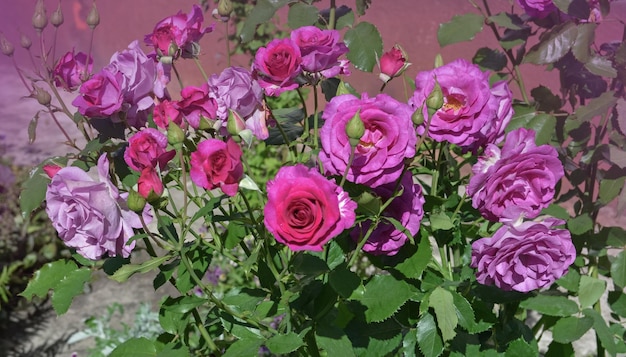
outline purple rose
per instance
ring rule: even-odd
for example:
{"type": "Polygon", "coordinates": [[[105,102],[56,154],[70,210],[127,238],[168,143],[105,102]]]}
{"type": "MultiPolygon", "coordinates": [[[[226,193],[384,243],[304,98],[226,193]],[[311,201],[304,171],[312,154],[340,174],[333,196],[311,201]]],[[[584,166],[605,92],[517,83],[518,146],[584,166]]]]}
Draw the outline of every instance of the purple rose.
{"type": "Polygon", "coordinates": [[[415,154],[416,138],[411,120],[412,110],[408,105],[399,102],[387,95],[381,93],[372,99],[364,92],[361,99],[349,94],[334,97],[326,107],[323,114],[324,124],[320,131],[322,149],[319,156],[326,173],[333,175],[343,175],[348,164],[352,149],[345,128],[349,120],[358,112],[364,124],[365,132],[355,149],[354,158],[347,174],[347,180],[353,182],[373,187],[396,181],[400,176],[404,166],[405,159],[412,158],[415,154]]]}
{"type": "Polygon", "coordinates": [[[339,61],[339,57],[349,51],[344,43],[340,41],[341,37],[338,30],[323,30],[313,26],[304,26],[291,32],[291,39],[300,49],[302,57],[302,66],[303,70],[314,74],[319,73],[327,79],[348,71],[346,61],[339,61]]]}
{"type": "Polygon", "coordinates": [[[253,70],[258,79],[260,85],[265,91],[267,95],[274,96],[278,96],[285,91],[295,89],[300,85],[295,81],[302,71],[301,65],[302,59],[300,49],[291,39],[274,39],[265,47],[258,48],[253,64],[253,70]]]}
{"type": "Polygon", "coordinates": [[[107,70],[102,70],[93,76],[93,77],[82,84],[79,90],[80,95],[74,99],[72,103],[82,115],[92,118],[101,117],[108,117],[122,109],[123,95],[122,87],[123,77],[121,73],[113,73],[107,70]]]}
{"type": "Polygon", "coordinates": [[[495,120],[488,121],[487,125],[481,130],[485,139],[481,146],[485,146],[487,144],[496,144],[500,142],[504,139],[505,129],[509,123],[514,113],[512,105],[512,93],[506,81],[499,81],[492,86],[491,91],[492,96],[491,97],[492,105],[496,108],[496,115],[495,120]]]}
{"type": "Polygon", "coordinates": [[[556,7],[552,0],[517,0],[518,4],[523,8],[527,15],[533,18],[537,18],[541,19],[546,17],[556,9],[556,7]]]}
{"type": "Polygon", "coordinates": [[[524,218],[535,218],[540,214],[541,210],[549,205],[554,197],[556,184],[564,174],[563,167],[554,148],[549,145],[536,146],[534,142],[535,132],[528,129],[520,128],[509,133],[501,150],[493,144],[488,145],[484,154],[472,168],[473,173],[466,191],[472,198],[472,205],[479,210],[484,217],[492,221],[514,221],[524,218]]]}
{"type": "Polygon", "coordinates": [[[356,204],[341,187],[330,181],[314,169],[310,169],[301,164],[294,166],[285,166],[279,170],[274,179],[267,182],[268,201],[264,209],[264,222],[269,232],[273,234],[277,241],[288,246],[292,250],[296,251],[303,250],[322,251],[324,244],[354,224],[356,204]]]}
{"type": "Polygon", "coordinates": [[[190,126],[196,129],[200,127],[201,118],[211,119],[215,119],[216,115],[217,105],[215,99],[209,97],[209,93],[208,84],[203,84],[201,87],[189,86],[182,89],[181,94],[181,99],[178,103],[181,112],[185,117],[190,126]]]}
{"type": "Polygon", "coordinates": [[[261,107],[262,103],[263,93],[262,89],[255,79],[253,79],[250,71],[240,67],[228,67],[222,71],[220,75],[214,74],[208,79],[209,97],[214,99],[217,104],[217,117],[225,121],[228,119],[228,110],[230,109],[237,112],[244,119],[250,116],[261,107]]]}
{"type": "Polygon", "coordinates": [[[566,222],[553,218],[548,218],[542,222],[527,221],[517,226],[505,225],[499,228],[492,237],[480,239],[472,243],[472,252],[471,267],[477,269],[476,276],[479,283],[486,285],[494,285],[505,291],[515,290],[523,293],[549,286],[566,273],[576,257],[576,250],[571,240],[571,236],[569,230],[553,228],[566,222]]]}
{"type": "Polygon", "coordinates": [[[62,88],[68,91],[74,91],[83,83],[83,79],[88,78],[93,69],[93,60],[91,57],[87,61],[87,55],[82,52],[74,53],[74,49],[71,52],[67,52],[58,62],[53,71],[55,86],[62,88]]]}
{"type": "Polygon", "coordinates": [[[428,136],[438,142],[446,141],[461,147],[466,151],[476,151],[486,140],[481,130],[485,127],[494,125],[490,122],[496,119],[496,101],[490,100],[492,96],[488,79],[488,74],[481,71],[479,67],[463,59],[459,59],[431,71],[421,72],[416,77],[416,89],[409,103],[414,109],[422,108],[425,118],[424,124],[418,127],[418,132],[421,136],[425,129],[426,123],[430,122],[428,136]],[[435,78],[440,84],[444,98],[444,105],[429,118],[425,102],[435,85],[435,78]]]}
{"type": "MultiPolygon", "coordinates": [[[[127,208],[125,201],[127,194],[119,194],[118,190],[111,182],[108,174],[109,162],[104,153],[98,161],[98,169],[99,181],[95,181],[84,171],[79,168],[70,166],[61,169],[53,176],[46,193],[46,211],[60,237],[68,247],[75,248],[79,254],[88,259],[95,260],[99,259],[105,255],[128,257],[135,245],[135,241],[127,245],[129,240],[134,234],[133,229],[142,227],[139,216],[127,208]]],[[[145,219],[151,219],[146,208],[143,213],[145,219]]]]}
{"type": "MultiPolygon", "coordinates": [[[[400,189],[404,189],[403,194],[393,200],[383,213],[383,216],[394,218],[398,221],[414,236],[419,230],[421,221],[424,215],[423,206],[425,202],[420,185],[413,182],[411,172],[406,172],[402,179],[400,189]]],[[[402,231],[396,229],[394,225],[388,222],[383,219],[374,230],[363,247],[363,250],[374,255],[386,255],[391,256],[397,254],[408,239],[406,234],[402,231]]],[[[394,194],[395,183],[390,183],[378,187],[373,190],[384,202],[394,194]]],[[[351,232],[352,239],[358,242],[366,233],[370,227],[372,221],[366,221],[351,232]]]]}

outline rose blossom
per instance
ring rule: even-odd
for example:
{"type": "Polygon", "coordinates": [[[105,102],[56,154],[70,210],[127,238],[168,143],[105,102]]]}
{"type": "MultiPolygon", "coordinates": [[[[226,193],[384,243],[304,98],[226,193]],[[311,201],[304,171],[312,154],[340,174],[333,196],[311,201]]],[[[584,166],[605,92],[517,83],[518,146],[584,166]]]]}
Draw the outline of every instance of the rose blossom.
{"type": "MultiPolygon", "coordinates": [[[[425,202],[420,185],[413,182],[411,172],[406,172],[402,178],[401,185],[397,190],[404,189],[403,194],[393,200],[383,213],[384,216],[393,218],[397,220],[414,236],[419,230],[420,224],[424,214],[423,207],[425,202]]],[[[386,255],[391,256],[397,254],[408,238],[404,232],[397,229],[389,222],[382,220],[374,230],[363,247],[363,250],[374,255],[386,255]]],[[[393,182],[378,187],[373,190],[384,202],[393,195],[396,184],[393,182]]],[[[367,233],[372,221],[368,221],[351,231],[351,238],[357,242],[367,233]]]]}
{"type": "Polygon", "coordinates": [[[549,286],[566,273],[576,257],[576,250],[571,240],[570,232],[564,229],[555,229],[556,226],[562,225],[566,222],[551,217],[542,222],[527,221],[518,226],[504,225],[497,230],[492,237],[480,239],[472,243],[472,252],[471,267],[477,268],[476,276],[479,283],[486,285],[494,285],[505,291],[513,290],[524,293],[549,286]]]}
{"type": "Polygon", "coordinates": [[[161,128],[166,129],[168,128],[170,121],[181,127],[187,124],[183,120],[182,112],[180,112],[180,108],[177,102],[173,102],[166,99],[155,105],[153,112],[153,119],[156,125],[161,128]]]}
{"type": "Polygon", "coordinates": [[[539,19],[547,17],[548,15],[556,9],[556,7],[552,0],[517,0],[518,3],[530,17],[539,19]]]}
{"type": "Polygon", "coordinates": [[[488,145],[484,154],[472,168],[473,173],[466,191],[472,198],[472,205],[479,210],[484,217],[493,221],[514,221],[524,218],[535,218],[540,214],[541,210],[549,205],[554,197],[556,184],[564,174],[563,167],[554,148],[549,145],[536,146],[534,142],[535,132],[528,129],[520,128],[509,133],[501,150],[493,144],[488,145]]]}
{"type": "Polygon", "coordinates": [[[339,57],[349,51],[344,43],[340,41],[341,37],[338,30],[323,30],[313,26],[303,26],[291,32],[291,40],[299,47],[302,58],[302,66],[303,70],[311,73],[318,73],[327,78],[334,77],[341,73],[347,72],[347,62],[343,61],[339,61],[339,57]]]}
{"type": "Polygon", "coordinates": [[[492,86],[491,91],[492,96],[491,97],[492,105],[496,108],[496,115],[495,120],[490,120],[481,131],[484,136],[484,141],[480,146],[484,146],[487,144],[496,144],[500,142],[504,139],[505,129],[509,123],[514,113],[512,105],[512,94],[506,81],[499,81],[492,86]]]}
{"type": "MultiPolygon", "coordinates": [[[[109,162],[105,153],[98,160],[98,169],[99,181],[95,181],[84,171],[79,168],[70,166],[61,169],[53,176],[46,193],[46,211],[60,237],[68,247],[75,248],[79,254],[88,259],[95,260],[99,259],[105,255],[128,257],[135,245],[135,241],[127,245],[130,238],[134,235],[133,228],[141,228],[142,224],[138,215],[127,208],[125,201],[127,194],[120,194],[115,186],[111,183],[108,172],[109,162]]],[[[145,220],[151,219],[146,208],[143,213],[145,220]]]]}
{"type": "Polygon", "coordinates": [[[121,73],[113,73],[107,70],[101,70],[90,79],[83,83],[79,90],[80,95],[76,97],[72,103],[82,115],[92,118],[97,117],[108,117],[120,110],[122,106],[123,98],[122,83],[123,79],[121,73]]]}
{"type": "Polygon", "coordinates": [[[181,94],[181,99],[178,103],[181,112],[182,112],[190,126],[192,126],[195,130],[199,128],[202,117],[209,119],[214,119],[216,116],[217,105],[215,100],[209,97],[209,93],[208,84],[203,84],[201,87],[189,86],[182,89],[181,94]]]}
{"type": "Polygon", "coordinates": [[[295,80],[302,70],[301,65],[302,59],[299,47],[290,39],[274,39],[265,47],[259,48],[255,56],[253,66],[253,70],[258,77],[259,83],[268,96],[278,96],[285,91],[295,89],[300,85],[295,80]]]}
{"type": "Polygon", "coordinates": [[[407,62],[407,57],[405,52],[399,45],[395,45],[390,51],[383,53],[379,61],[380,73],[379,77],[382,81],[386,83],[393,78],[400,76],[406,69],[411,64],[407,62]]]}
{"type": "Polygon", "coordinates": [[[162,170],[166,165],[175,155],[175,150],[166,151],[167,145],[167,138],[164,134],[153,128],[145,128],[133,135],[128,140],[129,144],[124,153],[124,160],[131,169],[142,172],[144,168],[148,167],[152,168],[158,165],[162,170]]]}
{"type": "Polygon", "coordinates": [[[188,14],[183,14],[181,10],[175,15],[166,18],[157,23],[152,33],[145,35],[144,41],[149,46],[153,46],[159,55],[174,56],[169,50],[172,44],[183,50],[183,57],[188,57],[195,52],[193,49],[193,43],[197,43],[201,39],[204,34],[209,33],[213,31],[213,26],[202,29],[202,23],[204,19],[202,9],[197,5],[193,5],[191,12],[188,14]]]}
{"type": "Polygon", "coordinates": [[[459,146],[468,151],[476,151],[480,145],[485,143],[485,138],[481,130],[491,122],[496,116],[496,102],[492,101],[488,78],[488,74],[481,71],[479,67],[463,59],[459,59],[430,71],[420,72],[417,76],[415,81],[416,89],[409,103],[413,109],[422,108],[425,117],[424,124],[418,127],[418,132],[421,136],[425,129],[426,123],[430,122],[428,136],[438,142],[446,141],[459,146]],[[444,105],[429,118],[425,102],[435,85],[435,77],[440,86],[444,97],[444,105]]]}
{"type": "Polygon", "coordinates": [[[321,251],[324,244],[354,224],[356,204],[342,188],[327,179],[314,169],[310,169],[301,164],[294,166],[287,166],[280,168],[274,179],[267,182],[268,201],[264,209],[265,216],[264,221],[269,232],[273,234],[277,241],[286,245],[293,251],[306,250],[321,251]]]}
{"type": "Polygon", "coordinates": [[[197,151],[191,153],[191,162],[190,177],[195,184],[209,190],[219,187],[226,194],[230,196],[236,196],[239,185],[239,182],[243,176],[243,166],[241,162],[242,150],[230,137],[227,142],[216,139],[208,139],[203,141],[198,144],[197,151]]]}
{"type": "Polygon", "coordinates": [[[145,167],[142,171],[139,178],[137,183],[138,187],[137,192],[145,199],[149,200],[160,197],[164,191],[164,187],[159,175],[154,167],[145,167]]]}
{"type": "Polygon", "coordinates": [[[74,91],[83,83],[83,79],[87,79],[93,69],[93,60],[91,55],[87,61],[87,55],[82,52],[75,53],[73,49],[72,51],[68,52],[62,57],[60,59],[53,71],[54,81],[56,87],[62,88],[68,91],[74,91]]]}
{"type": "Polygon", "coordinates": [[[214,99],[217,104],[217,109],[216,114],[219,119],[228,120],[228,110],[230,109],[237,112],[244,119],[248,117],[258,110],[262,104],[263,92],[257,81],[252,78],[251,72],[244,68],[240,67],[228,67],[222,71],[219,75],[214,74],[208,79],[209,97],[214,99]]]}
{"type": "Polygon", "coordinates": [[[361,99],[349,94],[334,97],[326,107],[322,116],[325,122],[320,131],[320,136],[322,148],[319,157],[326,172],[332,175],[343,175],[348,164],[352,149],[345,128],[349,121],[358,111],[365,128],[365,132],[355,149],[354,158],[346,177],[348,181],[375,187],[387,183],[394,182],[400,177],[404,164],[405,159],[412,158],[415,154],[416,138],[411,119],[412,111],[410,107],[384,94],[380,94],[371,99],[364,92],[361,99]]]}

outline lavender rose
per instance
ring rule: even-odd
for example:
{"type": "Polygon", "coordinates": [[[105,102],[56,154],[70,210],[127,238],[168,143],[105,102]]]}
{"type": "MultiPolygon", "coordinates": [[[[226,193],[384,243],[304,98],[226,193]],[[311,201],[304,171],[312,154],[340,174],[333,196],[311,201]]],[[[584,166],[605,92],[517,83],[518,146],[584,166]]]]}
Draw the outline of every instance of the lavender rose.
{"type": "Polygon", "coordinates": [[[296,251],[303,250],[322,251],[324,244],[354,224],[356,204],[343,189],[323,176],[317,171],[300,164],[295,166],[285,166],[279,170],[275,178],[267,183],[268,201],[264,209],[265,218],[264,223],[268,230],[273,234],[277,241],[288,246],[292,250],[296,251]]]}
{"type": "Polygon", "coordinates": [[[344,43],[340,41],[341,37],[338,30],[323,30],[313,26],[304,26],[291,32],[291,38],[295,44],[299,47],[302,57],[302,69],[314,75],[320,74],[324,77],[329,78],[333,77],[341,73],[349,74],[347,66],[347,61],[340,61],[339,57],[349,51],[344,43]]]}
{"type": "Polygon", "coordinates": [[[411,119],[412,111],[408,105],[399,102],[384,94],[380,94],[372,99],[365,92],[360,99],[348,94],[335,97],[327,105],[323,114],[324,124],[320,131],[320,136],[322,147],[319,157],[327,173],[333,175],[343,175],[348,164],[352,149],[345,128],[349,120],[358,112],[364,124],[365,132],[355,150],[354,158],[347,175],[347,180],[353,182],[373,187],[396,181],[400,177],[406,158],[412,158],[415,154],[416,139],[411,119]]]}
{"type": "Polygon", "coordinates": [[[55,86],[66,90],[67,91],[74,91],[83,83],[83,79],[88,78],[93,69],[93,60],[90,56],[88,61],[86,53],[81,52],[75,53],[73,49],[71,52],[67,52],[58,62],[53,71],[55,86]]]}
{"type": "Polygon", "coordinates": [[[508,125],[514,113],[512,105],[512,93],[506,81],[499,81],[492,86],[491,91],[492,96],[491,97],[492,105],[496,108],[496,115],[495,120],[489,121],[485,127],[481,131],[483,134],[485,139],[481,146],[488,144],[496,144],[500,142],[504,139],[506,125],[508,125]]]}
{"type": "MultiPolygon", "coordinates": [[[[60,237],[68,247],[75,248],[79,254],[88,259],[95,260],[99,259],[105,255],[128,257],[135,245],[135,241],[127,245],[129,240],[134,234],[133,229],[142,227],[139,216],[127,208],[125,201],[127,194],[119,194],[118,190],[111,182],[108,174],[109,162],[105,153],[98,159],[98,169],[99,181],[94,181],[86,172],[76,167],[66,167],[59,170],[53,176],[46,193],[46,211],[60,237]]],[[[146,208],[143,213],[145,219],[149,221],[150,217],[146,208]]]]}
{"type": "Polygon", "coordinates": [[[567,272],[568,268],[574,261],[576,257],[576,250],[571,240],[570,232],[564,229],[556,229],[555,226],[564,225],[564,221],[553,218],[548,218],[542,222],[535,222],[529,221],[516,226],[505,225],[498,229],[492,237],[480,239],[472,243],[472,253],[471,266],[477,269],[476,276],[479,283],[486,285],[494,285],[505,291],[514,290],[520,292],[527,292],[549,286],[567,272]]]}
{"type": "MultiPolygon", "coordinates": [[[[385,210],[383,216],[394,218],[398,221],[414,236],[419,230],[420,224],[424,214],[423,207],[425,202],[420,185],[413,182],[411,172],[406,172],[402,179],[400,189],[404,190],[401,196],[395,198],[385,210]]],[[[394,225],[383,220],[374,230],[363,247],[363,250],[374,255],[386,255],[391,256],[397,254],[408,239],[407,235],[402,231],[396,229],[394,225]]],[[[391,197],[394,193],[395,183],[390,183],[378,187],[372,191],[385,201],[391,197]]],[[[351,232],[352,239],[357,242],[364,236],[370,227],[371,221],[367,221],[351,232]]]]}
{"type": "Polygon", "coordinates": [[[421,136],[425,130],[426,123],[430,122],[428,135],[434,140],[440,142],[446,141],[461,147],[466,151],[475,151],[487,141],[481,130],[486,126],[492,126],[491,122],[496,117],[497,103],[491,99],[491,93],[487,73],[482,72],[479,67],[463,59],[459,59],[431,71],[421,72],[416,77],[416,89],[409,103],[413,109],[422,108],[425,117],[424,124],[418,127],[418,132],[421,136]],[[429,118],[425,102],[435,85],[435,77],[441,87],[444,98],[444,105],[429,118]]]}
{"type": "Polygon", "coordinates": [[[222,71],[219,75],[214,74],[208,79],[209,97],[214,99],[217,104],[217,112],[216,114],[219,119],[228,120],[228,110],[230,109],[237,112],[244,119],[248,117],[258,110],[262,104],[263,92],[257,81],[253,79],[250,71],[240,67],[228,67],[222,71]]]}
{"type": "Polygon", "coordinates": [[[548,145],[536,146],[534,142],[535,132],[528,129],[520,128],[509,133],[502,150],[492,144],[488,145],[484,154],[472,168],[473,173],[466,191],[472,198],[472,205],[479,210],[484,217],[490,220],[504,222],[537,217],[543,208],[547,207],[554,197],[556,184],[564,174],[563,167],[554,148],[548,145]]]}
{"type": "Polygon", "coordinates": [[[552,0],[517,0],[518,3],[530,17],[539,19],[547,17],[551,13],[556,9],[556,7],[552,0]]]}
{"type": "Polygon", "coordinates": [[[82,115],[92,118],[103,117],[108,117],[117,112],[121,109],[123,100],[122,82],[123,80],[121,73],[113,73],[107,70],[102,70],[82,84],[79,90],[80,95],[74,99],[72,103],[82,115]]]}

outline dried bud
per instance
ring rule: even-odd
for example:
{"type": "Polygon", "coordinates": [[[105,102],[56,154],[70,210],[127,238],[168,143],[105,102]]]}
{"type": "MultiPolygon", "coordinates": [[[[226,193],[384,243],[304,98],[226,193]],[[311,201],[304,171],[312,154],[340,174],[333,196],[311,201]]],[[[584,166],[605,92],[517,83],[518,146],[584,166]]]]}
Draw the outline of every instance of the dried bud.
{"type": "Polygon", "coordinates": [[[442,107],[444,103],[442,90],[438,82],[435,77],[435,84],[433,89],[429,95],[426,100],[426,104],[428,108],[437,110],[441,108],[442,107]]]}
{"type": "Polygon", "coordinates": [[[351,145],[353,147],[357,146],[361,138],[365,134],[365,129],[364,124],[360,116],[360,110],[355,113],[355,114],[348,122],[345,129],[351,145]]]}
{"type": "Polygon", "coordinates": [[[58,27],[63,24],[64,20],[64,18],[61,9],[61,5],[60,2],[57,8],[52,14],[50,18],[50,22],[54,27],[58,27]]]}
{"type": "Polygon", "coordinates": [[[48,21],[45,6],[43,0],[38,0],[35,7],[35,11],[32,20],[32,24],[36,31],[40,33],[47,25],[48,21]]]}
{"type": "Polygon", "coordinates": [[[413,114],[411,118],[413,123],[418,126],[423,124],[425,117],[424,119],[423,111],[422,107],[418,107],[413,114]]]}
{"type": "Polygon", "coordinates": [[[99,24],[100,22],[100,18],[96,5],[95,0],[92,5],[92,8],[87,17],[86,22],[88,25],[92,30],[96,28],[99,24]]]}
{"type": "Polygon", "coordinates": [[[26,35],[25,34],[21,34],[20,43],[22,47],[28,50],[31,47],[32,43],[31,39],[26,35]]]}
{"type": "Polygon", "coordinates": [[[14,47],[12,43],[11,44],[1,31],[0,33],[0,49],[3,54],[9,57],[13,55],[14,51],[14,47]]]}
{"type": "Polygon", "coordinates": [[[237,136],[242,131],[246,129],[245,121],[243,119],[240,114],[234,111],[229,109],[229,113],[227,123],[227,130],[230,135],[237,136]]]}
{"type": "Polygon", "coordinates": [[[48,106],[50,104],[51,100],[51,96],[45,89],[38,87],[35,84],[34,88],[34,92],[33,94],[39,103],[40,104],[44,106],[48,106]]]}
{"type": "Polygon", "coordinates": [[[137,192],[136,191],[131,189],[128,196],[127,201],[127,205],[129,209],[133,211],[141,214],[146,204],[146,199],[143,197],[137,192]]]}
{"type": "Polygon", "coordinates": [[[217,9],[219,15],[223,18],[229,18],[231,14],[233,11],[233,6],[231,1],[229,0],[219,0],[219,1],[217,9]]]}

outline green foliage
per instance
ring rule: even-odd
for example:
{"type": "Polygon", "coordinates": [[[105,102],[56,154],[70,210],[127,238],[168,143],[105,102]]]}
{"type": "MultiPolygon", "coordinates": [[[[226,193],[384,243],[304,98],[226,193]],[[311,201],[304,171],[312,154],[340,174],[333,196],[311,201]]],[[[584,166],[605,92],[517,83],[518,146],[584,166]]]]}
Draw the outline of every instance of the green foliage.
{"type": "Polygon", "coordinates": [[[454,16],[450,22],[440,24],[437,35],[438,41],[441,47],[460,42],[472,40],[476,34],[482,30],[484,20],[482,16],[475,14],[466,14],[454,16]]]}
{"type": "Polygon", "coordinates": [[[344,36],[345,43],[349,50],[347,57],[355,67],[363,71],[371,72],[377,62],[377,58],[383,53],[382,40],[379,31],[372,23],[362,22],[348,30],[344,36]]]}

